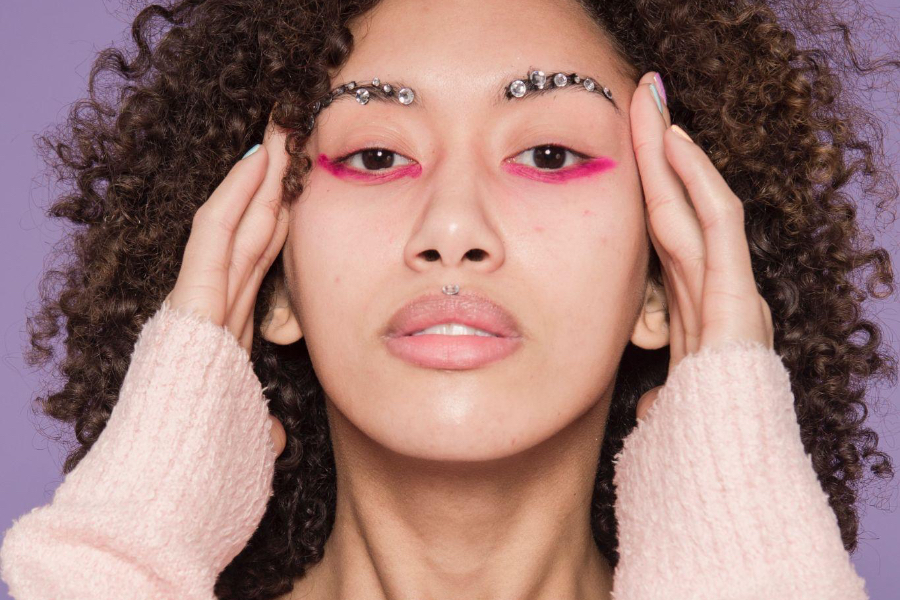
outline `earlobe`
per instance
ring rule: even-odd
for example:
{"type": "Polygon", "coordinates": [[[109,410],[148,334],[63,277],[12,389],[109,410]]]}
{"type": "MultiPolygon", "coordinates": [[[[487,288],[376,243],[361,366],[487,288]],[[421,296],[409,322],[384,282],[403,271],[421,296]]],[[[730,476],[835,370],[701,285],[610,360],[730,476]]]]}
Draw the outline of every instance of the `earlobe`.
{"type": "Polygon", "coordinates": [[[631,339],[632,344],[644,349],[653,350],[664,347],[670,343],[669,328],[667,317],[667,301],[664,288],[648,280],[642,307],[635,324],[631,339]]]}
{"type": "Polygon", "coordinates": [[[283,290],[283,286],[280,281],[276,286],[271,308],[260,327],[262,336],[266,340],[279,345],[289,345],[301,339],[303,335],[300,325],[283,290]]]}

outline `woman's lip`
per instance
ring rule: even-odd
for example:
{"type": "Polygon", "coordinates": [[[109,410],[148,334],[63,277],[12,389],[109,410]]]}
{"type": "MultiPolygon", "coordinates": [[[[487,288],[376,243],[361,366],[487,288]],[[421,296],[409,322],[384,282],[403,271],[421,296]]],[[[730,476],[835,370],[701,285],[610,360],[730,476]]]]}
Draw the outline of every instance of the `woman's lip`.
{"type": "Polygon", "coordinates": [[[471,369],[481,367],[508,357],[520,347],[522,342],[522,337],[492,337],[476,335],[457,335],[424,334],[390,337],[384,338],[388,349],[392,354],[412,364],[427,368],[450,369],[471,369]]]}
{"type": "Polygon", "coordinates": [[[477,328],[501,337],[510,338],[521,337],[521,331],[515,317],[499,304],[486,296],[471,290],[467,290],[457,295],[447,295],[439,293],[428,293],[414,299],[405,305],[394,314],[383,333],[386,337],[396,337],[408,335],[438,324],[455,323],[477,328]]]}

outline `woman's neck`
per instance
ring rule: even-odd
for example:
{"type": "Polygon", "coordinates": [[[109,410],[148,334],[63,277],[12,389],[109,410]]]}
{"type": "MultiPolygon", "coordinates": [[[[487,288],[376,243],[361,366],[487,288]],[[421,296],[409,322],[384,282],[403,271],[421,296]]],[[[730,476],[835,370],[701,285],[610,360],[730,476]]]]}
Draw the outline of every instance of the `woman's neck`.
{"type": "Polygon", "coordinates": [[[336,523],[325,547],[324,558],[299,579],[290,597],[311,600],[354,598],[397,600],[413,598],[481,598],[546,600],[604,600],[610,597],[613,573],[593,541],[590,523],[590,507],[608,403],[602,401],[565,430],[528,451],[503,459],[477,463],[440,463],[402,456],[374,442],[329,405],[329,415],[338,474],[336,523]]]}

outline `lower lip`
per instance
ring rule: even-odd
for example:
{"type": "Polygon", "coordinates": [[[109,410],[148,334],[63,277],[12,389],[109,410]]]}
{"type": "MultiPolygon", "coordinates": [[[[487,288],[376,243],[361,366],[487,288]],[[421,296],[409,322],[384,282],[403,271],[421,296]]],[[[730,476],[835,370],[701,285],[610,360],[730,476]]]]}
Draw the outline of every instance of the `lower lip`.
{"type": "Polygon", "coordinates": [[[390,337],[386,339],[387,347],[392,354],[412,364],[423,367],[445,369],[474,369],[498,361],[512,354],[521,344],[522,337],[493,337],[474,335],[457,335],[424,334],[415,336],[390,337]]]}

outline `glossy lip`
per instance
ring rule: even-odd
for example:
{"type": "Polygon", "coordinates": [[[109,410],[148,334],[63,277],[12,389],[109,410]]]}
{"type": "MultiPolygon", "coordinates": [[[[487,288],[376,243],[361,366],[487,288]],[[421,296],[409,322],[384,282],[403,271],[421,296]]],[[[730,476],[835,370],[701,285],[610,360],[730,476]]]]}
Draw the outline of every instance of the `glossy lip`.
{"type": "Polygon", "coordinates": [[[430,293],[417,297],[397,311],[389,322],[384,335],[385,343],[392,354],[410,363],[421,367],[447,369],[470,369],[486,365],[507,357],[522,345],[523,338],[517,321],[510,312],[486,296],[471,291],[455,295],[448,295],[441,293],[430,293]],[[462,324],[484,330],[497,336],[422,334],[415,336],[411,334],[432,326],[451,322],[462,324]]]}
{"type": "Polygon", "coordinates": [[[468,291],[454,295],[448,295],[441,293],[427,293],[412,300],[398,310],[390,320],[383,335],[387,337],[395,337],[408,336],[431,326],[454,322],[483,330],[503,338],[521,338],[520,328],[516,320],[509,311],[486,296],[474,292],[468,291]]]}
{"type": "Polygon", "coordinates": [[[523,337],[491,337],[472,335],[461,335],[457,336],[434,334],[424,334],[416,336],[399,336],[386,338],[386,345],[392,354],[416,366],[441,369],[473,369],[498,361],[508,356],[521,346],[523,337]]]}

